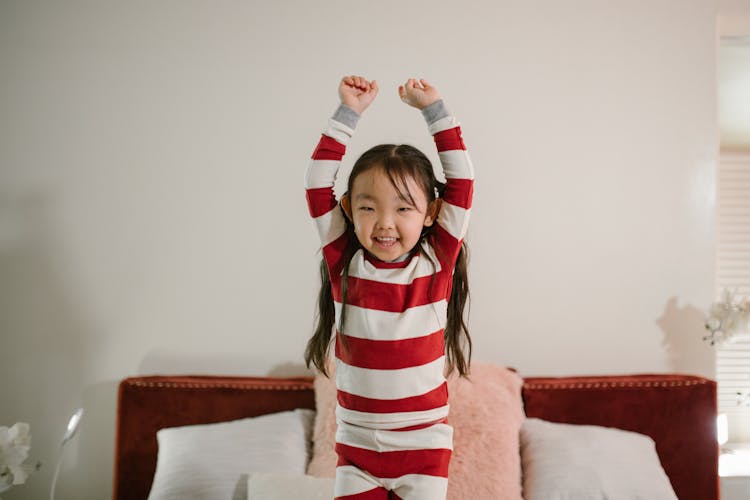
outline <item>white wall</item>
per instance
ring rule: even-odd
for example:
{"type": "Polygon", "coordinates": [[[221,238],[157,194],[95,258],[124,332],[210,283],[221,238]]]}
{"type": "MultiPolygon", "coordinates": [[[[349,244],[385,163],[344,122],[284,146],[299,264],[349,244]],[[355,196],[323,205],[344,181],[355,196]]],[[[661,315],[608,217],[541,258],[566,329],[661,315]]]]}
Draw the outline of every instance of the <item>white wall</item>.
{"type": "Polygon", "coordinates": [[[477,171],[474,219],[469,234],[472,302],[470,323],[476,360],[514,366],[525,376],[679,371],[713,376],[712,350],[701,341],[703,312],[713,297],[714,188],[717,158],[715,5],[712,0],[614,1],[478,1],[470,5],[428,2],[275,2],[42,2],[16,1],[0,3],[0,423],[31,422],[33,454],[45,467],[6,499],[42,498],[50,480],[58,442],[69,414],[81,404],[87,410],[80,434],[67,451],[58,499],[107,498],[111,490],[116,385],[126,375],[161,373],[301,374],[304,345],[311,332],[317,286],[318,242],[306,209],[302,185],[308,158],[337,102],[336,86],[341,75],[355,73],[379,79],[382,94],[362,120],[345,162],[346,172],[360,152],[378,142],[410,142],[436,156],[419,113],[398,101],[395,86],[413,75],[433,81],[460,122],[477,171]]]}
{"type": "Polygon", "coordinates": [[[745,154],[750,153],[750,83],[750,2],[746,0],[720,0],[717,28],[722,41],[718,52],[717,67],[719,85],[718,92],[718,112],[721,142],[721,152],[729,154],[745,154]]]}

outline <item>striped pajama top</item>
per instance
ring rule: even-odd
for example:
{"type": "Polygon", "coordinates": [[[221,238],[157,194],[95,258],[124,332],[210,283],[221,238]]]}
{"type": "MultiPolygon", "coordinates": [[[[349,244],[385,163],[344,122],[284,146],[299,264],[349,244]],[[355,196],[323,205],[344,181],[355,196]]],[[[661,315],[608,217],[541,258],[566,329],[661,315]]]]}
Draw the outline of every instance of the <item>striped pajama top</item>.
{"type": "MultiPolygon", "coordinates": [[[[446,420],[449,410],[445,365],[444,331],[455,263],[467,230],[473,193],[473,167],[462,138],[459,124],[440,100],[421,110],[433,137],[446,180],[446,187],[435,227],[435,249],[425,241],[402,262],[383,262],[359,247],[349,266],[348,291],[344,332],[337,331],[335,344],[337,401],[336,419],[354,425],[376,429],[403,429],[416,428],[446,420]],[[345,350],[339,340],[344,334],[349,348],[345,350]]],[[[309,211],[315,222],[322,245],[322,254],[328,267],[338,326],[341,313],[343,256],[347,239],[345,216],[334,195],[333,188],[340,163],[360,116],[350,108],[341,105],[328,123],[313,154],[306,173],[305,186],[309,211]]]]}

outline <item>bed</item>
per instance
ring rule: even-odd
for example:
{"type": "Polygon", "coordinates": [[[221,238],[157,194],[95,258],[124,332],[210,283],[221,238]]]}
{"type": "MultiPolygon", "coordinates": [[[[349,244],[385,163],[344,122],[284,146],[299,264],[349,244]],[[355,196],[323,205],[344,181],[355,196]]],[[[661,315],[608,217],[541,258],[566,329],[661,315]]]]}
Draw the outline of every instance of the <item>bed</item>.
{"type": "MultiPolygon", "coordinates": [[[[719,500],[718,463],[719,449],[716,440],[716,381],[697,376],[678,374],[639,374],[628,375],[524,378],[522,384],[523,409],[527,416],[563,423],[596,425],[627,430],[647,435],[654,440],[659,459],[679,500],[719,500]]],[[[115,452],[114,500],[147,499],[156,466],[158,451],[156,433],[161,428],[228,421],[299,408],[316,409],[314,378],[299,378],[210,376],[159,376],[128,377],[119,386],[115,452]]]]}

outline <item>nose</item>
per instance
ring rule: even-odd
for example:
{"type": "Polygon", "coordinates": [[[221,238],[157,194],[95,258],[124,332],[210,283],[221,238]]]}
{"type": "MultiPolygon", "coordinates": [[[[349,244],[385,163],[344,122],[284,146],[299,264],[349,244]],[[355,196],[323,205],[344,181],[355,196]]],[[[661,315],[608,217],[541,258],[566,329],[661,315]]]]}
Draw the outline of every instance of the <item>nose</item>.
{"type": "Polygon", "coordinates": [[[393,218],[388,214],[384,214],[386,213],[380,215],[377,222],[377,228],[382,230],[393,229],[393,218]]]}

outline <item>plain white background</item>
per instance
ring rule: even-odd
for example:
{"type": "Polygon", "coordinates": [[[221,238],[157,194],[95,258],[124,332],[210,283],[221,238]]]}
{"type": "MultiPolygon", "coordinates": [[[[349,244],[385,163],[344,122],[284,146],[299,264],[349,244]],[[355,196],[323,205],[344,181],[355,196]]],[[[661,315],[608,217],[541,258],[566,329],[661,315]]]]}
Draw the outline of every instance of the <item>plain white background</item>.
{"type": "Polygon", "coordinates": [[[0,11],[0,424],[31,423],[32,454],[44,467],[6,498],[43,498],[48,487],[65,421],[78,405],[86,410],[80,433],[67,449],[57,498],[97,499],[110,497],[117,382],[125,376],[160,373],[279,375],[308,374],[301,357],[312,329],[318,283],[319,244],[304,201],[303,178],[309,157],[337,102],[336,85],[343,74],[361,74],[380,81],[381,95],[363,118],[343,163],[342,182],[359,153],[379,142],[407,142],[438,158],[419,112],[398,101],[396,87],[408,77],[423,77],[435,84],[460,122],[476,169],[474,214],[470,231],[471,330],[477,360],[516,367],[523,375],[611,374],[676,371],[714,376],[713,351],[701,341],[703,314],[713,297],[714,212],[718,138],[716,84],[717,6],[710,0],[527,2],[516,0],[466,2],[232,2],[170,1],[100,2],[73,0],[65,2],[5,1],[0,11]]]}

